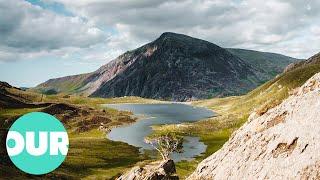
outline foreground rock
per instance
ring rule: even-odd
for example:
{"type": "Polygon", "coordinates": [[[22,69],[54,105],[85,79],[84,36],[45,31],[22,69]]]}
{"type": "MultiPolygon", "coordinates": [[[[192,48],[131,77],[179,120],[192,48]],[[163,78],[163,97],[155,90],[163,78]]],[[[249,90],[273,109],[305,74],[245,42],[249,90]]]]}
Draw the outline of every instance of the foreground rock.
{"type": "Polygon", "coordinates": [[[117,179],[119,180],[176,180],[180,178],[176,177],[178,176],[172,175],[176,173],[175,165],[173,161],[174,160],[166,160],[168,161],[156,162],[147,165],[143,167],[139,167],[137,166],[133,168],[128,172],[122,175],[117,179]]]}
{"type": "Polygon", "coordinates": [[[275,108],[271,109],[259,117],[255,114],[251,115],[248,120],[240,129],[235,132],[227,143],[217,152],[200,163],[196,170],[188,179],[320,179],[320,116],[320,72],[310,79],[290,97],[275,108]]]}

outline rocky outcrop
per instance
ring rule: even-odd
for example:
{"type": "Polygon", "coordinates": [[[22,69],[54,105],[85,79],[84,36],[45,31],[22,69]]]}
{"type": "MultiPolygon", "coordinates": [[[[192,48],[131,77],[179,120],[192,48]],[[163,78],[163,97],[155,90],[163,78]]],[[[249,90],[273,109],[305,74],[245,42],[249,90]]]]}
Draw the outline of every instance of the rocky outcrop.
{"type": "Polygon", "coordinates": [[[286,179],[320,179],[320,152],[319,154],[320,145],[320,72],[311,78],[301,87],[279,105],[269,110],[261,116],[254,113],[250,116],[247,122],[231,136],[228,142],[218,151],[200,163],[194,173],[187,179],[286,179]]]}
{"type": "Polygon", "coordinates": [[[175,165],[173,161],[174,160],[165,160],[167,161],[158,162],[154,162],[143,167],[139,167],[137,166],[133,168],[128,172],[124,174],[117,178],[117,180],[179,180],[178,176],[172,175],[176,173],[175,165]]]}
{"type": "Polygon", "coordinates": [[[314,64],[320,64],[320,53],[317,54],[304,61],[296,62],[289,64],[284,70],[284,72],[288,72],[290,71],[298,68],[301,67],[314,64]]]}

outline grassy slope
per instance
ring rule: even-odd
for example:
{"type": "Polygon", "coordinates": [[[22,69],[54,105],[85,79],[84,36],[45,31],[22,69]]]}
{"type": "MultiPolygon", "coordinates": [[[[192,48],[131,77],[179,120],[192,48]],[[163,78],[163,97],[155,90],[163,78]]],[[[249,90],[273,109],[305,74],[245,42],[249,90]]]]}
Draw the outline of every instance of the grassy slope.
{"type": "Polygon", "coordinates": [[[155,133],[174,132],[183,135],[190,135],[199,136],[201,139],[208,147],[204,155],[197,157],[194,161],[188,162],[184,161],[177,164],[177,171],[181,178],[185,177],[194,170],[199,162],[216,151],[221,148],[223,144],[227,141],[230,135],[245,122],[252,111],[260,111],[266,107],[271,107],[279,103],[284,99],[288,97],[290,91],[302,85],[307,80],[316,73],[320,71],[320,64],[312,65],[299,68],[281,75],[257,88],[246,95],[242,96],[212,99],[193,102],[193,105],[207,107],[220,114],[216,117],[193,123],[187,123],[183,125],[176,126],[178,125],[154,126],[155,133]]]}
{"type": "Polygon", "coordinates": [[[77,178],[109,179],[119,174],[136,163],[144,160],[144,157],[140,155],[138,149],[125,143],[111,141],[105,138],[104,134],[97,130],[92,130],[92,131],[80,134],[75,135],[71,135],[70,140],[70,146],[67,158],[61,167],[55,171],[55,174],[62,175],[71,176],[77,178]]]}
{"type": "Polygon", "coordinates": [[[246,95],[237,97],[231,97],[218,99],[214,99],[195,102],[193,104],[195,105],[208,107],[212,109],[221,114],[235,114],[239,116],[248,115],[251,111],[260,106],[266,103],[276,101],[280,101],[288,97],[289,91],[294,89],[300,86],[307,80],[316,73],[320,71],[320,64],[313,65],[309,65],[304,67],[298,68],[294,70],[280,75],[274,79],[266,83],[252,91],[246,95]]]}
{"type": "Polygon", "coordinates": [[[270,79],[274,77],[278,74],[282,72],[285,67],[291,63],[297,61],[297,59],[279,54],[266,52],[254,51],[255,50],[238,49],[228,48],[227,50],[233,54],[239,57],[254,67],[255,67],[265,72],[265,73],[268,77],[268,79],[270,79]]]}
{"type": "MultiPolygon", "coordinates": [[[[194,161],[188,162],[184,161],[177,164],[177,171],[181,178],[185,177],[194,170],[196,166],[199,162],[219,149],[228,139],[232,132],[242,125],[246,120],[250,112],[256,108],[265,104],[271,103],[275,100],[281,100],[287,97],[289,91],[301,85],[314,74],[320,71],[320,64],[312,65],[297,69],[282,75],[266,83],[244,96],[223,98],[193,102],[194,105],[207,107],[217,112],[220,116],[194,123],[188,123],[178,126],[174,125],[154,127],[157,133],[162,133],[165,131],[173,131],[183,135],[192,135],[199,136],[208,147],[204,155],[197,157],[194,161]]],[[[114,142],[107,140],[101,132],[93,130],[88,132],[80,134],[70,134],[70,151],[66,160],[60,168],[50,175],[57,176],[70,176],[76,178],[110,178],[122,172],[139,161],[146,159],[139,154],[136,148],[120,142],[114,142]]],[[[85,98],[77,96],[72,96],[63,99],[63,95],[43,96],[43,101],[54,101],[89,106],[95,108],[99,108],[96,104],[109,103],[156,103],[158,101],[132,97],[108,99],[92,98],[85,98]]],[[[0,110],[0,117],[5,117],[22,114],[32,111],[36,111],[40,109],[15,109],[11,110],[0,110]]],[[[11,173],[12,177],[29,177],[24,174],[16,175],[20,173],[15,172],[15,168],[9,169],[5,169],[8,167],[0,167],[0,174],[11,173]]],[[[39,101],[42,96],[26,93],[33,99],[39,101]]],[[[118,114],[115,112],[114,117],[118,114]]]]}
{"type": "Polygon", "coordinates": [[[90,73],[85,73],[87,74],[82,74],[71,76],[62,77],[62,78],[51,79],[43,83],[32,89],[34,91],[40,92],[44,92],[51,89],[55,89],[57,92],[72,93],[77,93],[79,89],[83,87],[85,84],[86,79],[92,74],[90,73]]]}
{"type": "Polygon", "coordinates": [[[75,104],[80,104],[78,105],[84,104],[96,107],[97,109],[100,105],[101,104],[109,104],[128,103],[149,103],[147,104],[154,103],[162,103],[166,101],[155,100],[153,99],[149,99],[138,97],[132,96],[128,97],[108,98],[89,98],[80,96],[76,96],[70,95],[70,97],[68,98],[63,98],[64,94],[59,94],[57,95],[49,95],[45,96],[45,101],[56,102],[61,102],[61,98],[62,100],[68,103],[75,104]]]}
{"type": "MultiPolygon", "coordinates": [[[[45,177],[65,177],[79,179],[77,178],[109,179],[126,170],[137,163],[146,159],[147,158],[140,154],[137,148],[121,142],[116,142],[106,139],[104,133],[95,129],[82,133],[74,133],[72,129],[68,129],[70,143],[70,147],[68,155],[64,163],[55,171],[45,177]]],[[[53,95],[40,97],[42,95],[31,92],[18,91],[14,93],[29,99],[32,102],[42,100],[44,102],[55,102],[73,104],[81,106],[85,105],[86,106],[97,109],[101,108],[98,104],[109,103],[154,103],[159,101],[152,100],[135,97],[115,98],[111,99],[93,98],[86,98],[78,96],[71,96],[67,98],[63,98],[63,95],[53,95]]],[[[29,112],[40,111],[42,108],[21,108],[19,109],[0,109],[0,120],[1,128],[9,128],[7,127],[3,127],[3,121],[9,117],[18,116],[29,112]]],[[[36,177],[25,174],[18,170],[12,165],[10,166],[0,163],[0,175],[6,175],[6,177],[25,178],[38,178],[36,177]]],[[[109,113],[112,118],[116,120],[118,116],[120,116],[124,113],[111,109],[107,109],[107,113],[109,113]]],[[[10,91],[17,91],[13,89],[10,91]]]]}
{"type": "Polygon", "coordinates": [[[79,135],[70,136],[70,148],[66,159],[62,165],[56,170],[45,176],[31,176],[23,173],[13,166],[3,165],[0,164],[0,178],[3,174],[7,178],[22,178],[20,179],[29,178],[50,178],[54,177],[61,178],[77,179],[81,178],[88,179],[86,178],[97,179],[110,179],[118,175],[137,163],[146,159],[139,152],[138,148],[129,145],[125,143],[111,141],[105,138],[105,136],[102,132],[95,130],[79,135]]]}

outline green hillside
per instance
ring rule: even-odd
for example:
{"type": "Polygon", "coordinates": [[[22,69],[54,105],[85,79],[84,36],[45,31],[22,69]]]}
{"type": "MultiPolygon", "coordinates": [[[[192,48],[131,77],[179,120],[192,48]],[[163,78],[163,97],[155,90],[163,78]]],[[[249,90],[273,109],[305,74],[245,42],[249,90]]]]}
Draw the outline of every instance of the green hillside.
{"type": "Polygon", "coordinates": [[[68,76],[60,78],[51,79],[45,82],[40,84],[36,87],[30,90],[40,92],[46,94],[54,94],[61,93],[61,92],[69,94],[76,93],[80,92],[80,88],[82,88],[85,84],[85,80],[89,77],[91,73],[86,73],[88,74],[81,74],[72,76],[68,76]]]}
{"type": "Polygon", "coordinates": [[[296,88],[302,85],[311,77],[320,71],[320,63],[316,63],[302,66],[288,72],[282,74],[260,86],[254,90],[245,95],[222,98],[217,98],[193,102],[193,105],[206,107],[213,110],[214,112],[218,113],[218,116],[193,123],[186,123],[182,125],[167,125],[154,127],[155,134],[160,134],[170,132],[174,132],[178,134],[199,136],[203,142],[207,145],[207,149],[204,155],[199,157],[195,160],[190,162],[184,161],[177,164],[177,170],[181,178],[185,177],[195,169],[198,163],[221,148],[223,144],[227,141],[233,132],[246,122],[251,112],[256,111],[258,115],[261,115],[271,108],[279,104],[288,97],[290,92],[296,88]]]}
{"type": "Polygon", "coordinates": [[[251,111],[260,106],[277,101],[279,102],[288,97],[290,91],[300,86],[307,80],[315,74],[320,71],[320,64],[314,64],[301,67],[280,75],[274,79],[264,84],[247,94],[247,95],[235,97],[231,97],[216,99],[200,101],[193,103],[196,105],[205,106],[210,108],[217,112],[219,112],[223,114],[228,112],[234,114],[248,115],[251,111]]]}
{"type": "Polygon", "coordinates": [[[268,79],[268,80],[273,78],[274,77],[278,74],[282,72],[287,65],[297,61],[299,60],[288,56],[286,56],[281,54],[266,52],[256,51],[252,50],[240,49],[228,48],[227,50],[233,54],[239,57],[252,66],[260,70],[268,79]]]}

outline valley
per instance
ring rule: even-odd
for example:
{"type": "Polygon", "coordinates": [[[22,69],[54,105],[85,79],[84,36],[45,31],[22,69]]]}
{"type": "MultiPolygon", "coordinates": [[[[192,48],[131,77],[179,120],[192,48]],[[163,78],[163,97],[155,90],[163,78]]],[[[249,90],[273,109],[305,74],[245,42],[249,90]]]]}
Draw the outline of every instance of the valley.
{"type": "Polygon", "coordinates": [[[208,147],[204,156],[193,162],[182,162],[177,164],[177,169],[181,168],[180,173],[180,177],[186,178],[189,174],[204,157],[208,157],[222,147],[223,144],[228,140],[232,133],[243,125],[249,118],[250,114],[255,113],[259,116],[264,115],[268,110],[277,106],[298,88],[304,84],[307,80],[320,71],[319,56],[315,55],[304,62],[310,62],[307,64],[305,63],[301,63],[294,68],[279,75],[274,79],[269,81],[243,96],[235,96],[223,98],[218,98],[192,102],[192,105],[209,108],[217,112],[218,116],[193,123],[186,123],[185,126],[173,125],[158,126],[154,127],[154,132],[160,134],[166,132],[174,132],[178,134],[192,134],[200,137],[200,140],[204,142],[208,147]]]}
{"type": "Polygon", "coordinates": [[[250,0],[176,0],[172,1],[142,0],[10,0],[0,0],[0,104],[0,180],[101,180],[288,180],[320,180],[320,1],[250,0]]]}
{"type": "MultiPolygon", "coordinates": [[[[1,162],[0,172],[10,177],[29,178],[66,178],[113,179],[130,170],[133,167],[147,167],[160,156],[143,142],[143,138],[147,136],[155,137],[170,133],[185,137],[192,143],[196,143],[196,149],[185,141],[185,153],[180,154],[174,154],[176,174],[180,179],[184,179],[191,175],[196,169],[198,164],[217,151],[229,140],[230,136],[246,122],[252,113],[258,116],[262,116],[270,110],[280,104],[316,73],[320,71],[319,56],[318,54],[304,61],[298,62],[294,59],[289,60],[275,68],[275,60],[269,58],[269,68],[261,68],[267,65],[262,63],[260,67],[253,67],[255,61],[267,61],[265,58],[273,54],[264,54],[263,59],[260,52],[236,49],[227,49],[231,53],[238,54],[240,62],[249,53],[253,60],[245,65],[256,70],[253,74],[260,78],[259,82],[254,80],[252,87],[240,93],[219,95],[214,98],[202,99],[204,96],[194,99],[189,99],[182,93],[167,97],[155,95],[147,96],[157,99],[150,99],[134,96],[127,96],[112,98],[101,98],[88,94],[90,88],[83,92],[83,83],[91,74],[82,75],[51,80],[32,89],[24,90],[14,87],[6,83],[1,83],[0,115],[2,131],[1,137],[3,143],[6,131],[17,117],[28,112],[40,111],[55,115],[63,122],[68,131],[70,142],[70,150],[65,162],[55,172],[39,177],[35,177],[21,173],[11,164],[4,150],[4,146],[2,142],[1,155],[5,160],[1,162]],[[192,100],[187,103],[193,106],[182,104],[173,104],[175,100],[192,100]],[[214,112],[215,116],[200,112],[207,108],[214,112]],[[188,107],[177,116],[177,107],[188,107]],[[160,107],[165,107],[163,112],[159,114],[160,107]],[[140,147],[146,148],[142,152],[140,147]],[[135,131],[141,131],[135,135],[135,131]],[[129,133],[127,137],[122,135],[129,133]],[[138,138],[131,138],[137,135],[138,138]],[[290,62],[294,62],[286,67],[290,62]]],[[[117,75],[113,74],[112,79],[122,78],[125,76],[121,73],[117,75]]],[[[166,89],[169,93],[174,90],[166,89]]],[[[129,95],[139,95],[129,93],[129,95]]]]}
{"type": "Polygon", "coordinates": [[[108,108],[102,108],[99,104],[114,103],[138,102],[141,103],[154,103],[159,101],[135,97],[108,99],[87,98],[78,96],[54,95],[43,95],[32,92],[24,91],[14,87],[5,84],[0,87],[1,93],[1,97],[10,97],[11,101],[1,100],[0,105],[1,145],[0,152],[2,159],[0,166],[0,176],[5,174],[6,177],[17,178],[37,178],[41,179],[62,178],[76,179],[81,178],[110,178],[117,176],[131,166],[141,161],[149,159],[139,152],[139,149],[125,143],[111,141],[106,138],[106,132],[113,127],[132,123],[136,121],[136,118],[131,117],[132,113],[125,111],[119,111],[108,108]],[[13,122],[20,116],[26,113],[35,111],[46,112],[59,118],[63,123],[67,130],[69,135],[70,147],[67,157],[63,165],[53,172],[44,176],[33,176],[23,173],[16,168],[11,162],[5,151],[5,144],[6,132],[13,122]],[[103,130],[97,130],[103,123],[103,130]],[[9,103],[13,106],[4,106],[9,103]],[[15,101],[15,104],[10,103],[15,101]]]}

